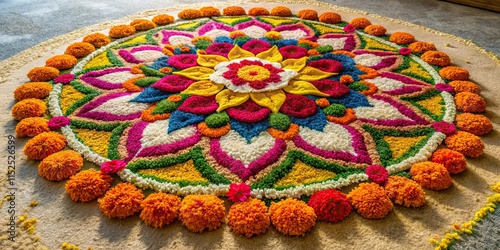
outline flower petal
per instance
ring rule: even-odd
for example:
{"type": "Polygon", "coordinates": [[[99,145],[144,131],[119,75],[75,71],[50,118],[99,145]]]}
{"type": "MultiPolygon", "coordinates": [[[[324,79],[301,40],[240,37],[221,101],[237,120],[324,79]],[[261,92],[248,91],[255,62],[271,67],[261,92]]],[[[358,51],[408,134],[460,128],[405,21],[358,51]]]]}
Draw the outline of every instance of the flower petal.
{"type": "Polygon", "coordinates": [[[227,89],[225,89],[217,94],[216,98],[217,102],[219,105],[217,112],[219,112],[226,109],[227,108],[237,106],[242,104],[246,102],[249,98],[249,97],[248,93],[236,93],[231,91],[227,89]]]}
{"type": "Polygon", "coordinates": [[[297,72],[298,72],[303,69],[306,65],[308,57],[303,57],[302,58],[296,59],[288,59],[282,62],[283,69],[287,69],[296,71],[297,72]]]}
{"type": "Polygon", "coordinates": [[[307,66],[300,71],[298,76],[293,79],[295,80],[310,81],[314,81],[323,79],[331,77],[338,74],[339,73],[333,73],[325,72],[315,68],[308,66],[307,66]]]}
{"type": "Polygon", "coordinates": [[[214,70],[209,68],[198,66],[194,67],[193,67],[185,69],[181,71],[173,72],[173,74],[184,76],[190,79],[195,80],[208,80],[210,75],[215,72],[214,70]]]}
{"type": "Polygon", "coordinates": [[[283,90],[289,93],[301,95],[313,95],[317,96],[328,97],[329,95],[318,90],[315,86],[308,82],[304,81],[291,81],[288,86],[286,86],[283,90]]]}
{"type": "Polygon", "coordinates": [[[268,50],[262,52],[256,55],[257,59],[258,58],[272,62],[277,62],[281,63],[283,59],[283,56],[281,55],[277,46],[273,46],[268,50]]]}
{"type": "Polygon", "coordinates": [[[221,62],[225,62],[229,60],[228,59],[222,56],[218,55],[209,55],[199,54],[198,52],[198,56],[197,63],[202,66],[210,68],[214,68],[215,66],[221,62]]]}
{"type": "Polygon", "coordinates": [[[274,91],[258,93],[250,93],[250,95],[251,99],[259,105],[265,107],[269,108],[273,113],[277,113],[285,101],[286,97],[285,93],[281,90],[276,90],[274,91]]]}
{"type": "Polygon", "coordinates": [[[228,54],[228,58],[230,62],[231,61],[237,59],[245,58],[250,57],[254,57],[256,56],[252,53],[239,47],[238,45],[235,45],[228,54]]]}
{"type": "Polygon", "coordinates": [[[190,85],[187,89],[182,92],[184,94],[188,94],[202,96],[211,96],[215,95],[221,91],[224,87],[224,85],[220,84],[215,84],[209,80],[203,80],[194,83],[190,85]]]}

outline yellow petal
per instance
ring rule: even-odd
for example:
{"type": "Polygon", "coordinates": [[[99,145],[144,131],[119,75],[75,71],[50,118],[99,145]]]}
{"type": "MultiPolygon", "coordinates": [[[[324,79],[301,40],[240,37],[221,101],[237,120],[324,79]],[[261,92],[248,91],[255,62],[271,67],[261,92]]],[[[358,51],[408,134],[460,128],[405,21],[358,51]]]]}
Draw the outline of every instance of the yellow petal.
{"type": "Polygon", "coordinates": [[[251,99],[259,105],[265,107],[269,108],[273,113],[278,113],[279,110],[285,101],[286,97],[285,93],[281,90],[276,90],[274,91],[258,93],[250,93],[250,95],[251,99]]]}
{"type": "Polygon", "coordinates": [[[235,45],[228,54],[228,59],[231,61],[237,59],[245,58],[250,57],[254,57],[256,56],[252,53],[239,47],[238,45],[235,45]]]}
{"type": "Polygon", "coordinates": [[[198,57],[197,62],[198,64],[205,67],[213,68],[219,63],[228,61],[228,59],[222,56],[218,55],[209,55],[199,54],[198,52],[198,57]]]}
{"type": "Polygon", "coordinates": [[[277,46],[276,45],[271,48],[256,55],[257,59],[258,58],[272,62],[277,62],[281,63],[283,59],[283,58],[279,51],[277,46]]]}
{"type": "Polygon", "coordinates": [[[181,71],[173,72],[173,74],[175,74],[183,76],[193,80],[208,80],[210,75],[215,72],[214,70],[209,68],[197,66],[189,68],[188,68],[181,71]]]}
{"type": "Polygon", "coordinates": [[[219,106],[217,110],[217,112],[223,111],[224,110],[230,107],[233,107],[238,106],[246,102],[249,98],[249,97],[248,93],[237,93],[227,89],[225,89],[217,94],[216,97],[216,101],[218,102],[219,106]]]}
{"type": "Polygon", "coordinates": [[[337,73],[333,73],[322,71],[316,68],[307,66],[299,72],[298,76],[295,77],[294,80],[310,81],[314,81],[324,79],[339,74],[337,73]]]}
{"type": "Polygon", "coordinates": [[[283,90],[289,93],[301,95],[313,95],[317,96],[328,97],[329,95],[320,91],[312,84],[308,82],[304,81],[291,81],[283,90]]]}
{"type": "Polygon", "coordinates": [[[185,90],[180,93],[187,94],[203,96],[212,96],[220,92],[224,87],[224,85],[220,84],[215,84],[209,80],[202,80],[204,81],[199,81],[192,84],[185,90]]]}
{"type": "Polygon", "coordinates": [[[294,71],[298,72],[303,69],[306,65],[307,59],[307,57],[303,57],[299,59],[288,59],[284,61],[281,63],[284,69],[294,70],[294,71]]]}

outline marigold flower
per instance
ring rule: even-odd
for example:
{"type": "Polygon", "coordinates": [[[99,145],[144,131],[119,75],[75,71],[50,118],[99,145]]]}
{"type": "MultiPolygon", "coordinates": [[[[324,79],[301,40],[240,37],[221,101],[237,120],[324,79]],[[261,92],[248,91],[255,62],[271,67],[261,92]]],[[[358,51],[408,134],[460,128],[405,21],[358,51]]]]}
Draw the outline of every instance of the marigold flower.
{"type": "Polygon", "coordinates": [[[134,19],[130,24],[130,26],[133,26],[136,30],[137,31],[143,31],[152,29],[156,27],[156,25],[154,22],[144,19],[134,19]]]}
{"type": "Polygon", "coordinates": [[[161,25],[159,26],[170,24],[174,22],[175,18],[173,16],[166,14],[162,14],[154,16],[152,20],[156,25],[161,25]]]}
{"type": "Polygon", "coordinates": [[[395,43],[398,44],[409,44],[415,42],[415,37],[412,35],[408,33],[404,32],[394,32],[389,38],[390,41],[395,43]]]}
{"type": "Polygon", "coordinates": [[[342,75],[340,78],[340,82],[347,85],[348,84],[350,84],[354,82],[354,78],[353,80],[352,76],[348,75],[342,75]]]}
{"type": "Polygon", "coordinates": [[[54,153],[61,151],[66,145],[66,138],[60,134],[55,132],[44,132],[34,137],[27,142],[25,146],[23,151],[25,155],[31,159],[37,160],[41,160],[54,153]]]}
{"type": "Polygon", "coordinates": [[[463,172],[466,168],[467,165],[465,156],[462,154],[456,151],[448,149],[439,149],[432,154],[431,159],[432,162],[443,164],[446,169],[447,169],[449,173],[453,174],[457,174],[463,172]]]}
{"type": "Polygon", "coordinates": [[[126,166],[126,162],[125,162],[121,160],[113,160],[105,162],[101,165],[101,171],[106,174],[116,173],[117,172],[123,170],[126,166]]]}
{"type": "Polygon", "coordinates": [[[265,36],[266,38],[273,39],[281,39],[281,34],[279,32],[275,31],[270,31],[266,33],[265,36]]]}
{"type": "Polygon", "coordinates": [[[95,48],[99,48],[104,46],[110,43],[111,42],[109,38],[105,35],[100,33],[93,33],[88,35],[83,38],[83,42],[86,42],[92,44],[95,48]]]}
{"type": "Polygon", "coordinates": [[[104,215],[110,218],[124,218],[128,217],[141,210],[141,203],[144,198],[143,192],[130,183],[120,183],[108,191],[106,193],[103,198],[98,199],[98,203],[100,204],[100,208],[104,215]]]}
{"type": "Polygon", "coordinates": [[[116,39],[126,37],[132,35],[136,33],[136,29],[132,26],[128,25],[119,25],[112,27],[109,31],[109,37],[116,39]]]}
{"type": "Polygon", "coordinates": [[[262,7],[253,7],[255,8],[251,8],[248,12],[248,15],[253,16],[262,16],[269,15],[269,11],[266,9],[262,7]]]}
{"type": "Polygon", "coordinates": [[[77,58],[81,58],[86,56],[90,54],[95,51],[95,47],[90,43],[84,42],[76,42],[67,47],[65,51],[65,54],[71,55],[77,58]]]}
{"type": "Polygon", "coordinates": [[[367,174],[369,179],[375,183],[379,184],[379,185],[384,183],[388,179],[389,175],[388,171],[383,167],[378,165],[370,165],[366,170],[366,174],[367,174]]]}
{"type": "Polygon", "coordinates": [[[65,55],[57,55],[46,60],[46,66],[51,67],[53,67],[60,70],[63,70],[71,68],[78,62],[77,58],[71,55],[63,54],[65,55]]]}
{"type": "Polygon", "coordinates": [[[238,202],[242,202],[246,200],[250,197],[251,193],[251,191],[250,186],[249,186],[245,183],[238,184],[232,183],[229,188],[229,190],[226,195],[230,201],[234,202],[234,203],[238,202]]]}
{"type": "Polygon", "coordinates": [[[69,180],[66,182],[65,189],[68,194],[73,201],[88,202],[98,198],[103,195],[109,189],[110,184],[113,180],[112,177],[101,172],[93,169],[88,169],[80,172],[75,175],[71,176],[69,180]]]}
{"type": "Polygon", "coordinates": [[[243,31],[237,30],[230,32],[229,35],[230,38],[234,39],[238,37],[244,36],[246,35],[243,31]]]}
{"type": "Polygon", "coordinates": [[[402,205],[408,207],[419,207],[425,204],[425,193],[421,186],[416,182],[410,179],[404,177],[398,176],[390,176],[385,184],[385,189],[387,196],[391,199],[393,199],[396,204],[402,205]]]}
{"type": "Polygon", "coordinates": [[[29,79],[33,82],[46,82],[51,80],[55,78],[59,75],[59,70],[53,67],[36,67],[29,71],[27,75],[29,79]]]}
{"type": "Polygon", "coordinates": [[[50,155],[42,160],[38,167],[38,172],[40,176],[45,178],[51,181],[60,181],[69,178],[79,172],[83,164],[83,158],[81,154],[72,150],[64,150],[50,155]]]}
{"type": "Polygon", "coordinates": [[[469,92],[477,94],[480,94],[481,90],[481,89],[478,85],[474,83],[469,81],[464,81],[457,80],[449,82],[451,83],[448,84],[453,87],[455,93],[465,92],[469,92]]]}
{"type": "Polygon", "coordinates": [[[52,89],[52,85],[46,82],[30,82],[22,85],[17,88],[14,92],[14,98],[18,101],[31,98],[38,99],[42,99],[48,96],[50,93],[52,89]]]}
{"type": "Polygon", "coordinates": [[[316,223],[317,216],[316,215],[313,208],[309,206],[303,201],[292,198],[288,198],[277,203],[272,203],[269,209],[271,220],[276,229],[281,233],[285,235],[296,236],[304,236],[316,223]]]}
{"type": "Polygon", "coordinates": [[[176,195],[161,193],[154,193],[150,195],[142,201],[141,206],[142,210],[140,214],[140,218],[144,221],[146,225],[155,227],[156,228],[160,228],[169,224],[173,222],[177,218],[179,214],[179,210],[181,206],[181,199],[176,195]]]}
{"type": "Polygon", "coordinates": [[[270,10],[270,15],[274,16],[287,17],[292,16],[292,12],[291,11],[288,7],[282,6],[277,6],[270,10]]]}
{"type": "Polygon", "coordinates": [[[383,188],[377,184],[373,183],[361,183],[358,187],[354,189],[347,195],[351,202],[351,203],[358,213],[365,218],[372,219],[379,219],[385,217],[393,208],[393,204],[389,198],[386,194],[383,188]]]}
{"type": "Polygon", "coordinates": [[[329,106],[330,105],[330,101],[329,103],[328,99],[324,98],[320,98],[315,101],[315,102],[319,107],[324,108],[329,106]]]}
{"type": "Polygon", "coordinates": [[[423,54],[422,53],[421,59],[426,62],[432,65],[436,65],[441,67],[445,67],[449,65],[451,63],[451,59],[450,58],[446,53],[437,51],[428,51],[423,54]]]}
{"type": "Polygon", "coordinates": [[[493,128],[493,126],[490,120],[486,117],[482,115],[473,114],[469,113],[462,113],[464,114],[460,114],[455,118],[457,126],[459,129],[479,136],[484,135],[490,132],[493,128]]]}
{"type": "Polygon", "coordinates": [[[201,11],[193,9],[185,9],[178,13],[178,17],[182,19],[194,19],[202,17],[202,15],[201,11]]]}
{"type": "Polygon", "coordinates": [[[350,21],[350,24],[357,28],[363,29],[367,27],[372,24],[369,20],[363,17],[357,17],[359,18],[355,18],[350,21]]]}
{"type": "Polygon", "coordinates": [[[316,20],[318,19],[318,15],[317,11],[310,9],[302,9],[304,10],[300,10],[297,14],[298,17],[305,20],[316,20]]]}
{"type": "Polygon", "coordinates": [[[228,16],[238,16],[245,15],[246,13],[244,9],[242,7],[238,6],[229,6],[223,9],[223,15],[228,16]]]}
{"type": "Polygon", "coordinates": [[[51,130],[57,130],[61,128],[70,124],[70,119],[64,116],[56,116],[54,117],[53,117],[49,120],[48,125],[51,130]]]}
{"type": "Polygon", "coordinates": [[[29,99],[24,99],[15,104],[12,108],[12,115],[14,119],[19,121],[26,118],[31,117],[39,117],[43,115],[47,112],[47,107],[44,101],[37,99],[31,98],[27,98],[29,99]]]}
{"type": "Polygon", "coordinates": [[[37,117],[31,117],[21,120],[16,126],[16,133],[17,137],[33,137],[44,132],[49,132],[50,130],[47,124],[48,122],[45,118],[37,117]]]}
{"type": "Polygon", "coordinates": [[[412,177],[412,179],[422,186],[429,189],[434,190],[441,190],[449,188],[453,183],[452,179],[448,171],[443,164],[427,161],[413,164],[410,170],[410,174],[412,177]]]}
{"type": "Polygon", "coordinates": [[[220,227],[225,218],[225,210],[224,203],[221,199],[214,195],[189,195],[182,199],[179,218],[182,223],[189,231],[198,233],[207,230],[211,231],[220,227]]]}
{"type": "Polygon", "coordinates": [[[319,17],[319,21],[325,23],[330,24],[334,24],[342,22],[341,16],[338,14],[334,12],[323,12],[319,17]]]}
{"type": "Polygon", "coordinates": [[[346,195],[341,192],[337,190],[332,189],[330,190],[318,191],[312,195],[307,204],[314,209],[316,215],[318,220],[322,221],[335,222],[339,222],[346,218],[352,211],[352,206],[349,199],[346,195]]]}
{"type": "Polygon", "coordinates": [[[484,112],[486,109],[486,103],[484,99],[480,96],[476,94],[468,92],[460,92],[455,95],[455,100],[456,108],[461,111],[465,112],[476,113],[484,112]]]}
{"type": "Polygon", "coordinates": [[[229,226],[234,233],[240,235],[244,235],[248,238],[257,235],[264,234],[270,225],[270,217],[267,211],[268,209],[264,202],[258,199],[251,198],[245,201],[233,204],[230,209],[227,217],[229,226]]]}
{"type": "Polygon", "coordinates": [[[433,43],[426,42],[422,42],[418,41],[420,42],[415,42],[411,43],[408,47],[410,49],[414,52],[419,53],[423,53],[427,51],[433,51],[437,49],[433,43]]]}
{"type": "Polygon", "coordinates": [[[216,16],[220,16],[221,14],[220,10],[214,7],[208,6],[210,7],[203,7],[200,9],[200,13],[201,11],[203,17],[209,17],[216,16]]]}
{"type": "Polygon", "coordinates": [[[445,141],[446,146],[451,149],[459,152],[467,156],[472,157],[477,157],[483,154],[484,144],[479,137],[473,134],[463,131],[457,131],[457,133],[446,138],[445,141]]]}
{"type": "Polygon", "coordinates": [[[366,32],[368,34],[376,36],[384,36],[387,31],[384,26],[379,25],[375,25],[371,24],[373,25],[368,25],[368,26],[364,28],[364,32],[366,32]]]}
{"type": "Polygon", "coordinates": [[[449,66],[442,68],[439,72],[439,74],[444,78],[451,81],[456,80],[468,80],[468,79],[470,75],[468,71],[466,69],[458,67],[453,66],[449,66]]]}

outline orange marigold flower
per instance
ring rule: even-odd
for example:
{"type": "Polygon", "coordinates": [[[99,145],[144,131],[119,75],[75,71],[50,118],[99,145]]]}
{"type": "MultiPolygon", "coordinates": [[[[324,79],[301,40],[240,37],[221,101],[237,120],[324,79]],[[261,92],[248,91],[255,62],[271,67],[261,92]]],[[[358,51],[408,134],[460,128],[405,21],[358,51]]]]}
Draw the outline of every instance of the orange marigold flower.
{"type": "Polygon", "coordinates": [[[455,101],[457,109],[464,112],[478,113],[483,112],[486,110],[486,103],[484,99],[480,96],[476,94],[468,92],[460,92],[455,95],[455,101]]]}
{"type": "Polygon", "coordinates": [[[248,238],[257,235],[264,234],[270,225],[270,219],[269,214],[267,211],[268,209],[264,202],[258,199],[250,198],[243,202],[239,202],[232,205],[230,209],[227,217],[229,226],[233,232],[239,235],[244,235],[248,238]]]}
{"type": "Polygon", "coordinates": [[[186,9],[178,13],[178,17],[182,19],[194,19],[202,17],[202,15],[201,11],[193,9],[186,9]]]}
{"type": "Polygon", "coordinates": [[[404,32],[394,32],[389,38],[390,41],[395,43],[398,44],[409,44],[415,42],[415,37],[412,35],[408,33],[404,32]]]}
{"type": "Polygon", "coordinates": [[[457,116],[456,117],[456,124],[458,128],[459,129],[479,136],[484,135],[490,132],[493,128],[493,126],[490,120],[486,117],[482,115],[473,114],[469,113],[464,113],[457,116]]]}
{"type": "Polygon", "coordinates": [[[334,12],[323,12],[319,17],[319,21],[324,23],[333,24],[339,23],[342,22],[341,16],[338,14],[334,12]]]}
{"type": "Polygon", "coordinates": [[[55,132],[44,132],[34,137],[27,142],[25,146],[23,151],[25,155],[31,159],[37,160],[41,160],[54,153],[61,151],[66,145],[66,138],[60,134],[55,132]]]}
{"type": "Polygon", "coordinates": [[[154,17],[153,17],[152,21],[157,25],[165,25],[173,23],[175,18],[173,16],[166,14],[161,14],[154,17]]]}
{"type": "Polygon", "coordinates": [[[307,51],[309,56],[311,56],[322,55],[315,49],[311,49],[307,51]]]}
{"type": "Polygon", "coordinates": [[[433,51],[437,49],[433,43],[426,42],[422,42],[418,41],[420,42],[413,42],[407,47],[413,51],[411,52],[422,53],[429,51],[433,51]]]}
{"type": "Polygon", "coordinates": [[[292,198],[288,198],[277,203],[272,203],[269,209],[271,220],[276,229],[281,233],[285,235],[296,236],[304,236],[314,225],[315,227],[317,217],[315,213],[313,208],[309,206],[303,201],[292,198]]]}
{"type": "Polygon", "coordinates": [[[365,218],[372,219],[379,219],[385,217],[393,208],[393,204],[382,187],[375,183],[363,183],[353,190],[347,195],[351,201],[351,203],[358,213],[365,218]]]}
{"type": "Polygon", "coordinates": [[[136,33],[136,29],[132,26],[128,25],[119,25],[112,27],[109,31],[109,37],[116,39],[126,37],[132,35],[136,33]]]}
{"type": "Polygon", "coordinates": [[[431,161],[434,162],[438,163],[443,164],[446,169],[447,169],[449,173],[453,174],[457,174],[463,172],[466,168],[467,162],[466,164],[466,159],[464,155],[456,151],[448,149],[439,149],[434,152],[431,157],[431,161]]]}
{"type": "Polygon", "coordinates": [[[428,161],[413,164],[410,170],[410,174],[412,177],[412,179],[422,186],[428,189],[435,190],[441,190],[449,188],[453,183],[452,179],[447,169],[442,164],[428,161]]]}
{"type": "Polygon", "coordinates": [[[51,80],[55,78],[59,75],[59,70],[53,67],[35,67],[29,71],[27,75],[29,79],[33,82],[46,82],[51,80]]]}
{"type": "Polygon", "coordinates": [[[220,16],[221,14],[220,10],[214,7],[208,6],[210,7],[203,7],[200,9],[200,13],[201,11],[203,17],[209,17],[216,16],[220,16]]]}
{"type": "Polygon", "coordinates": [[[320,98],[315,101],[315,102],[319,107],[324,108],[330,105],[330,101],[329,103],[328,99],[324,98],[320,98]]]}
{"type": "Polygon", "coordinates": [[[458,67],[453,66],[449,66],[442,68],[439,72],[439,74],[444,78],[451,81],[456,80],[468,80],[468,79],[470,75],[468,71],[466,69],[458,67]]]}
{"type": "Polygon", "coordinates": [[[17,137],[33,137],[44,132],[49,132],[50,130],[48,126],[48,122],[49,121],[44,118],[38,117],[30,117],[22,120],[17,124],[16,129],[15,128],[17,137]]]}
{"type": "Polygon", "coordinates": [[[481,89],[478,85],[474,83],[469,81],[464,81],[456,80],[450,82],[449,85],[452,86],[455,92],[455,93],[464,92],[469,92],[477,94],[480,94],[481,90],[481,89]]]}
{"type": "Polygon", "coordinates": [[[60,181],[69,178],[74,175],[80,171],[83,164],[83,158],[81,154],[72,150],[64,150],[50,155],[42,160],[38,167],[38,172],[40,176],[45,178],[51,181],[60,181]]]}
{"type": "Polygon", "coordinates": [[[38,99],[30,98],[29,99],[25,99],[20,101],[13,106],[12,109],[12,115],[14,119],[19,121],[26,118],[31,117],[39,117],[43,115],[47,112],[47,108],[46,103],[38,99]]]}
{"type": "Polygon", "coordinates": [[[180,210],[179,218],[182,223],[189,231],[198,233],[207,230],[211,231],[220,227],[225,218],[225,208],[224,203],[221,199],[214,195],[188,195],[182,200],[180,210]]]}
{"type": "Polygon", "coordinates": [[[223,15],[228,16],[239,16],[244,15],[246,14],[245,9],[239,6],[229,6],[223,9],[223,15]]]}
{"type": "Polygon", "coordinates": [[[379,25],[368,25],[365,29],[364,27],[364,32],[366,32],[368,34],[376,36],[382,36],[386,34],[387,30],[383,26],[379,25]]]}
{"type": "Polygon", "coordinates": [[[99,48],[108,44],[111,42],[109,38],[105,35],[100,33],[94,33],[88,35],[83,38],[83,42],[86,42],[92,44],[95,48],[99,48]]]}
{"type": "Polygon", "coordinates": [[[446,138],[445,141],[446,146],[451,149],[459,152],[467,156],[472,157],[477,157],[483,154],[484,144],[481,139],[477,136],[473,134],[463,131],[456,131],[458,132],[446,138]]]}
{"type": "Polygon", "coordinates": [[[304,10],[300,10],[297,14],[298,17],[305,20],[316,20],[318,19],[318,15],[317,11],[310,9],[302,9],[304,10]]]}
{"type": "Polygon", "coordinates": [[[77,58],[71,55],[63,54],[65,55],[57,55],[48,59],[46,62],[46,66],[53,67],[60,70],[63,70],[71,68],[78,62],[77,58]]]}
{"type": "Polygon", "coordinates": [[[100,204],[100,208],[104,215],[110,218],[125,218],[130,216],[137,212],[141,210],[141,203],[144,197],[142,190],[138,189],[133,185],[129,183],[120,183],[108,191],[106,193],[103,198],[98,199],[98,203],[100,204]]]}
{"type": "Polygon", "coordinates": [[[344,84],[349,84],[354,82],[354,78],[353,80],[352,76],[348,75],[342,75],[340,78],[340,82],[344,84]]]}
{"type": "Polygon", "coordinates": [[[89,169],[80,172],[70,177],[65,186],[65,190],[73,201],[89,202],[103,195],[110,188],[110,184],[113,180],[112,177],[99,171],[93,169],[89,169]]]}
{"type": "Polygon", "coordinates": [[[162,67],[164,68],[160,68],[159,71],[164,74],[168,74],[172,73],[172,68],[168,67],[162,67]]]}
{"type": "Polygon", "coordinates": [[[81,58],[86,56],[95,51],[95,47],[90,43],[86,42],[76,42],[67,47],[65,51],[65,54],[71,55],[77,58],[81,58]]]}
{"type": "Polygon", "coordinates": [[[450,58],[446,53],[437,51],[426,51],[421,57],[422,60],[432,65],[436,65],[441,67],[445,67],[449,65],[451,63],[451,59],[450,58]]]}
{"type": "Polygon", "coordinates": [[[143,31],[152,29],[156,27],[156,25],[154,22],[144,19],[134,19],[130,24],[130,26],[133,26],[136,30],[137,31],[143,31]]]}
{"type": "Polygon", "coordinates": [[[369,20],[363,17],[357,17],[359,18],[355,18],[350,21],[350,24],[356,27],[357,28],[363,29],[367,27],[372,24],[369,20]]]}
{"type": "Polygon", "coordinates": [[[269,15],[269,11],[266,9],[262,7],[253,7],[255,8],[251,8],[248,12],[249,15],[252,16],[262,16],[269,15]]]}
{"type": "Polygon", "coordinates": [[[156,228],[160,228],[169,224],[177,218],[179,214],[179,210],[181,206],[181,199],[176,195],[161,193],[154,193],[150,195],[142,201],[141,206],[142,210],[140,214],[140,218],[149,226],[152,226],[156,228]]]}
{"type": "Polygon", "coordinates": [[[287,17],[292,16],[292,12],[291,11],[288,7],[282,6],[277,6],[270,10],[270,15],[274,16],[287,17]]]}
{"type": "Polygon", "coordinates": [[[29,82],[31,83],[26,83],[18,87],[14,92],[14,98],[19,101],[22,100],[32,98],[38,99],[42,99],[48,96],[50,93],[52,89],[52,85],[46,82],[29,82]]]}
{"type": "Polygon", "coordinates": [[[402,205],[408,207],[419,207],[425,204],[425,193],[421,186],[416,182],[407,178],[399,176],[390,176],[385,184],[385,189],[387,196],[391,199],[393,199],[396,204],[402,205]]]}

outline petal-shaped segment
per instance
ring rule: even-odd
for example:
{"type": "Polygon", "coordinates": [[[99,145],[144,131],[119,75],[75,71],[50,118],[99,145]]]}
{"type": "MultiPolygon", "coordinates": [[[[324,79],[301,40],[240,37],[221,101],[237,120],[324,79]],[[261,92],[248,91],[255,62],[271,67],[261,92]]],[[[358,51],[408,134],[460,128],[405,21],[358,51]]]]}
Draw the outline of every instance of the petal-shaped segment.
{"type": "Polygon", "coordinates": [[[315,68],[308,66],[304,67],[299,73],[300,74],[293,79],[295,80],[310,81],[314,81],[323,79],[331,77],[338,74],[339,73],[333,73],[325,72],[315,68]]]}
{"type": "Polygon", "coordinates": [[[198,52],[198,56],[197,63],[202,66],[206,67],[213,68],[218,64],[221,62],[227,62],[228,60],[228,59],[222,56],[218,55],[209,55],[199,54],[198,52]]]}
{"type": "Polygon", "coordinates": [[[248,93],[236,93],[231,91],[227,89],[225,89],[217,94],[216,99],[219,106],[217,110],[217,112],[219,112],[226,109],[230,107],[234,107],[242,104],[246,102],[249,98],[249,97],[248,93]]]}
{"type": "Polygon", "coordinates": [[[228,54],[228,59],[231,61],[237,59],[245,58],[250,57],[254,57],[256,56],[252,53],[239,47],[238,45],[235,45],[228,54]]]}
{"type": "Polygon", "coordinates": [[[281,55],[277,46],[273,46],[268,50],[262,52],[256,55],[257,59],[258,58],[272,62],[277,62],[281,63],[283,59],[283,56],[281,55]]]}
{"type": "Polygon", "coordinates": [[[286,97],[285,93],[281,90],[276,90],[274,91],[258,93],[250,93],[250,96],[253,101],[259,105],[265,107],[269,108],[273,113],[277,113],[280,109],[286,99],[286,97]]]}
{"type": "Polygon", "coordinates": [[[320,91],[312,84],[308,82],[304,81],[291,81],[288,86],[286,86],[283,90],[289,93],[301,95],[313,95],[318,96],[327,97],[330,95],[320,91]]]}
{"type": "Polygon", "coordinates": [[[297,72],[298,72],[303,69],[306,65],[308,57],[303,57],[302,58],[296,59],[288,59],[282,62],[283,69],[287,69],[296,71],[297,72]]]}
{"type": "Polygon", "coordinates": [[[190,85],[187,89],[182,92],[184,94],[188,94],[202,96],[211,96],[215,95],[221,91],[224,87],[224,85],[220,84],[215,84],[209,80],[203,80],[194,83],[190,85]]]}
{"type": "Polygon", "coordinates": [[[214,70],[209,68],[198,66],[197,67],[193,67],[185,69],[181,71],[173,72],[173,74],[181,75],[193,80],[199,80],[197,81],[204,80],[208,80],[210,75],[215,72],[214,70]]]}

